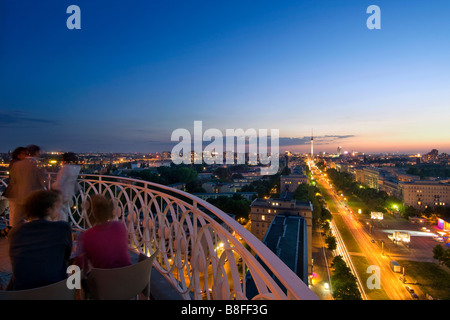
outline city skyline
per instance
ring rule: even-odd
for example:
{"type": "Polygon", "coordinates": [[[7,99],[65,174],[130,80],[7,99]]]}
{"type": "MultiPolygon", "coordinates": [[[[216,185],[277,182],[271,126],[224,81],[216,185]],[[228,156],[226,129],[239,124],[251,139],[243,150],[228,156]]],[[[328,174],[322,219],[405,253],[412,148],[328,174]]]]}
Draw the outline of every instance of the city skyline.
{"type": "Polygon", "coordinates": [[[194,120],[202,120],[205,128],[230,129],[280,129],[280,150],[307,153],[310,147],[311,129],[314,128],[314,152],[335,153],[339,145],[345,150],[366,153],[426,153],[433,149],[450,154],[450,131],[447,127],[450,77],[447,13],[450,3],[442,0],[426,3],[420,1],[368,2],[328,1],[255,1],[135,2],[127,3],[47,1],[43,3],[1,2],[0,10],[0,152],[6,152],[20,145],[37,144],[49,151],[58,150],[80,152],[136,152],[147,153],[169,151],[177,143],[170,141],[171,133],[178,128],[192,129],[194,120]],[[381,30],[368,30],[366,8],[373,3],[381,7],[381,30]],[[66,8],[74,3],[81,8],[81,30],[68,30],[66,8]]]}

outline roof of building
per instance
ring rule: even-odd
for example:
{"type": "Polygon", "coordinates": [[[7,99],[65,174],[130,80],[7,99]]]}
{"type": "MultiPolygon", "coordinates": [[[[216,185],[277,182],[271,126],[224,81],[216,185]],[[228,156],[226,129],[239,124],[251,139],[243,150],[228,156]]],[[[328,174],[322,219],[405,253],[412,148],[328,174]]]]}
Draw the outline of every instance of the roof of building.
{"type": "MultiPolygon", "coordinates": [[[[304,218],[297,216],[277,215],[272,222],[262,242],[273,252],[293,271],[307,284],[308,280],[307,246],[306,223],[304,218]]],[[[255,288],[251,280],[251,277],[248,273],[247,280],[247,294],[250,298],[255,288]]],[[[259,257],[255,258],[264,265],[259,257]]],[[[266,269],[271,276],[272,274],[271,270],[266,269]]],[[[278,284],[281,288],[285,287],[280,283],[279,283],[278,284]]]]}
{"type": "Polygon", "coordinates": [[[292,270],[297,273],[299,254],[303,255],[303,252],[299,248],[299,239],[301,239],[303,235],[303,230],[300,225],[305,222],[303,217],[293,216],[277,215],[274,219],[269,228],[262,242],[275,253],[279,256],[282,261],[292,270]]]}

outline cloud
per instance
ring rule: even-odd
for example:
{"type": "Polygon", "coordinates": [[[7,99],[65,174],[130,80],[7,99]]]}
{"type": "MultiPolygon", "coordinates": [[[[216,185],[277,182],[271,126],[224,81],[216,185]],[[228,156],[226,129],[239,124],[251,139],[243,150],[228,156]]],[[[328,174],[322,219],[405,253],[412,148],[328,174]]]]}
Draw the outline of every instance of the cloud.
{"type": "MultiPolygon", "coordinates": [[[[311,137],[309,136],[305,136],[300,138],[284,137],[280,137],[279,140],[279,145],[282,146],[290,146],[305,145],[309,145],[310,143],[311,137]]],[[[314,144],[318,145],[329,144],[335,142],[335,141],[344,139],[354,137],[354,135],[326,135],[322,136],[314,136],[314,144]]]]}
{"type": "Polygon", "coordinates": [[[279,145],[282,146],[288,146],[305,145],[310,143],[310,137],[297,138],[285,137],[280,137],[279,140],[279,145]]]}
{"type": "MultiPolygon", "coordinates": [[[[279,137],[279,147],[286,146],[292,146],[309,145],[311,137],[309,136],[302,137],[279,137]]],[[[349,138],[354,137],[354,135],[326,135],[322,136],[314,136],[314,145],[321,145],[333,143],[337,141],[349,138]]],[[[211,143],[210,141],[200,141],[203,145],[203,146],[207,145],[211,143]]],[[[149,142],[156,143],[158,142],[162,144],[166,142],[158,141],[147,141],[149,142]]],[[[270,135],[263,138],[270,140],[270,135]]],[[[224,147],[226,142],[225,137],[223,137],[224,147]]],[[[246,144],[248,144],[249,140],[246,136],[246,144]]],[[[172,142],[173,146],[179,142],[172,142]]],[[[167,145],[170,145],[171,143],[167,141],[167,145]]],[[[236,139],[235,142],[236,144],[236,139]]],[[[192,143],[193,145],[193,140],[192,143]]]]}
{"type": "Polygon", "coordinates": [[[321,136],[317,137],[317,139],[315,137],[315,143],[318,139],[319,143],[320,144],[327,144],[332,143],[338,140],[341,140],[349,138],[356,137],[353,135],[324,135],[326,136],[321,136]]]}
{"type": "Polygon", "coordinates": [[[16,128],[21,127],[36,127],[52,125],[57,125],[58,122],[49,119],[45,119],[29,116],[26,112],[20,111],[14,110],[16,111],[0,111],[0,126],[7,127],[12,127],[16,128]]]}

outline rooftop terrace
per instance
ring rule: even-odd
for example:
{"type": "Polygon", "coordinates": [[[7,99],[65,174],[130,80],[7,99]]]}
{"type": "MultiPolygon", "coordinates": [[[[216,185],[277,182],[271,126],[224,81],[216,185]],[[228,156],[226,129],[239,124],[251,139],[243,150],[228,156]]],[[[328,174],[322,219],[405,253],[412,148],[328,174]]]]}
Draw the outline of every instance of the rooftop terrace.
{"type": "MultiPolygon", "coordinates": [[[[114,199],[116,205],[115,218],[123,222],[128,231],[131,252],[150,255],[159,250],[152,273],[152,292],[156,295],[159,291],[161,299],[209,300],[248,299],[273,299],[277,300],[294,299],[317,300],[318,298],[298,276],[282,260],[245,228],[225,213],[203,200],[183,191],[166,186],[134,179],[97,175],[80,175],[78,183],[81,191],[75,195],[70,218],[74,232],[81,232],[91,226],[86,211],[86,200],[94,194],[101,194],[114,199]],[[258,294],[248,297],[245,278],[250,275],[258,294]],[[262,263],[254,257],[258,256],[262,263]]],[[[8,274],[7,242],[2,238],[0,245],[0,269],[4,276],[8,274]]],[[[7,186],[7,176],[0,176],[0,184],[7,186]]],[[[49,186],[53,178],[50,173],[48,179],[49,186]]]]}

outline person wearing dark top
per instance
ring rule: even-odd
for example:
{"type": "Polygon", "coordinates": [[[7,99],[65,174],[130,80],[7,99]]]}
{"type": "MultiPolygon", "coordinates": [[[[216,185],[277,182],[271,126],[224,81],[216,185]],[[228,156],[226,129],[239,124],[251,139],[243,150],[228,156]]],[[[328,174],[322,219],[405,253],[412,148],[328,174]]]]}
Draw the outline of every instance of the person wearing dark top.
{"type": "Polygon", "coordinates": [[[59,216],[59,206],[62,200],[61,193],[54,191],[39,190],[32,193],[25,201],[25,208],[27,215],[28,221],[20,224],[11,230],[8,236],[10,246],[9,251],[12,267],[12,277],[7,290],[22,290],[40,287],[55,283],[67,278],[67,268],[69,264],[72,247],[72,231],[68,222],[62,221],[51,221],[59,216]]]}

